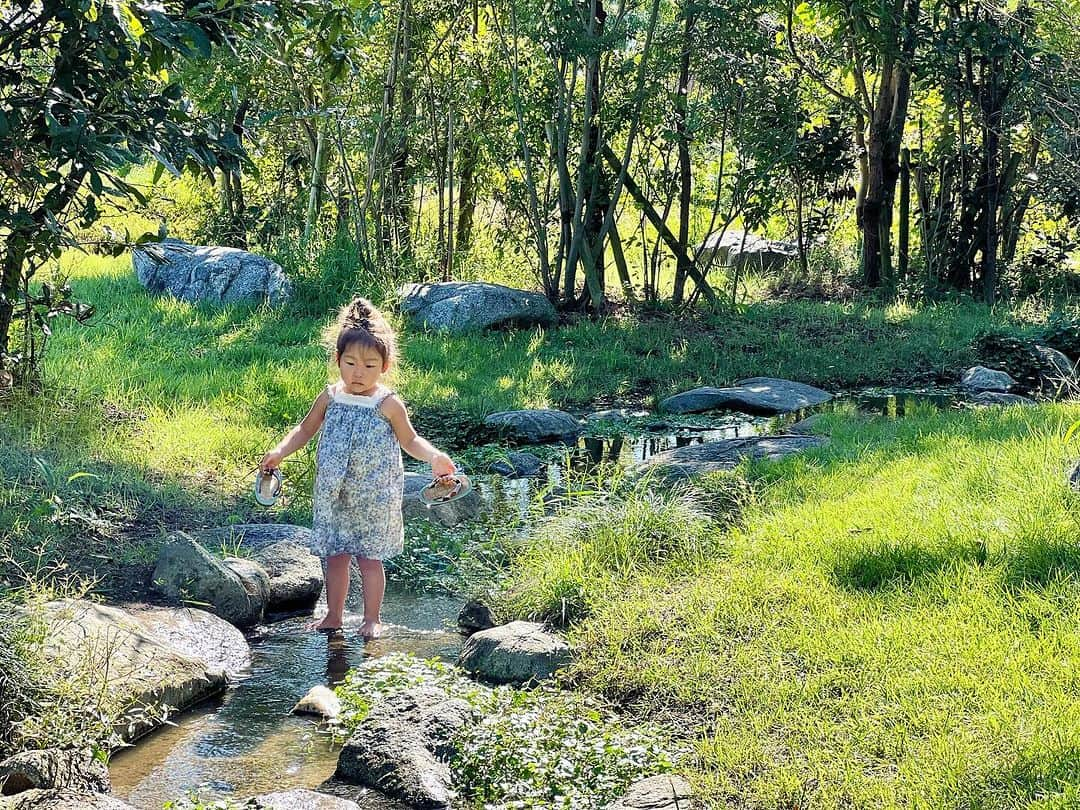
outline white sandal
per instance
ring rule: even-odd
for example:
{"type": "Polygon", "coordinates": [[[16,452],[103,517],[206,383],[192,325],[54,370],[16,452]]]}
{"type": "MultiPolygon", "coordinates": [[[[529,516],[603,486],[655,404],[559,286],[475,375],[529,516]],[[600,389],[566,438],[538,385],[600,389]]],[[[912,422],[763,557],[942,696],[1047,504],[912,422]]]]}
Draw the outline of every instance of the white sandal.
{"type": "Polygon", "coordinates": [[[277,468],[267,475],[260,469],[255,476],[254,491],[255,499],[260,505],[268,507],[274,505],[280,496],[283,483],[281,472],[277,468]]]}

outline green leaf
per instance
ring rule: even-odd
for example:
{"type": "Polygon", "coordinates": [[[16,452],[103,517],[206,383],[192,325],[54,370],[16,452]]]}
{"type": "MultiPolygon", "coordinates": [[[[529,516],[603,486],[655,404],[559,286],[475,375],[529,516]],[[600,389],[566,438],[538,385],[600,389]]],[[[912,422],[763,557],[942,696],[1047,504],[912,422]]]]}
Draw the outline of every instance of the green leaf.
{"type": "Polygon", "coordinates": [[[67,482],[69,484],[73,482],[82,478],[86,478],[101,479],[98,475],[83,471],[80,471],[68,477],[67,482]]]}

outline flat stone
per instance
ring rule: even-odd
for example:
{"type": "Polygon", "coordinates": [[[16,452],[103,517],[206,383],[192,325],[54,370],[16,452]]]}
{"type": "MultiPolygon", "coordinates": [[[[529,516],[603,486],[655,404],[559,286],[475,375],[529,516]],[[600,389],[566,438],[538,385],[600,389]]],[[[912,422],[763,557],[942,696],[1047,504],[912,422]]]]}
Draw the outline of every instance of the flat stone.
{"type": "Polygon", "coordinates": [[[417,325],[437,331],[452,333],[464,333],[492,327],[511,326],[553,325],[558,321],[555,309],[544,295],[485,282],[445,282],[433,284],[409,284],[399,288],[403,309],[417,325]]]}
{"type": "Polygon", "coordinates": [[[295,714],[306,714],[319,716],[329,720],[336,719],[341,713],[341,702],[334,691],[323,685],[316,685],[309,690],[298,702],[291,711],[295,714]]]}
{"type": "Polygon", "coordinates": [[[987,368],[983,366],[974,366],[966,371],[961,380],[961,385],[971,390],[978,391],[987,391],[1006,392],[1017,383],[1007,372],[987,368]]]}
{"type": "Polygon", "coordinates": [[[0,795],[12,795],[34,789],[46,790],[55,789],[77,790],[93,793],[108,793],[111,789],[107,767],[88,750],[54,749],[23,751],[0,762],[0,795]]]}
{"type": "Polygon", "coordinates": [[[353,801],[305,789],[295,789],[291,790],[258,795],[249,800],[249,804],[253,803],[256,810],[360,810],[361,806],[353,801]]]}
{"type": "Polygon", "coordinates": [[[172,611],[175,621],[166,619],[167,608],[150,611],[129,611],[79,600],[49,602],[44,609],[48,631],[43,652],[60,672],[89,672],[94,680],[89,687],[107,692],[120,704],[130,706],[131,722],[121,724],[120,733],[129,741],[154,728],[176,710],[182,710],[225,689],[231,672],[239,671],[249,664],[249,649],[239,632],[222,620],[201,611],[180,608],[172,611]],[[195,650],[203,650],[209,661],[197,656],[195,650]],[[145,625],[140,618],[144,612],[147,616],[145,625]]]}
{"type": "Polygon", "coordinates": [[[988,406],[996,405],[1003,406],[1018,406],[1033,405],[1037,404],[1034,400],[1020,395],[1005,393],[994,391],[982,391],[970,397],[968,401],[973,404],[988,406]]]}
{"type": "Polygon", "coordinates": [[[167,294],[185,301],[218,304],[244,303],[280,305],[291,297],[292,285],[281,267],[270,259],[235,248],[191,245],[175,239],[168,239],[159,243],[148,245],[133,252],[133,266],[140,283],[152,294],[167,294]]]}
{"type": "Polygon", "coordinates": [[[108,795],[72,790],[35,790],[24,791],[11,799],[0,799],[0,809],[5,810],[136,810],[132,805],[108,795]]]}
{"type": "Polygon", "coordinates": [[[636,476],[654,470],[665,478],[689,478],[710,472],[731,470],[746,458],[776,460],[813,448],[822,446],[827,442],[824,437],[805,435],[779,435],[730,439],[687,446],[659,453],[642,462],[635,464],[631,471],[636,476]]]}
{"type": "Polygon", "coordinates": [[[524,410],[498,412],[487,416],[484,421],[485,425],[496,430],[500,435],[512,440],[528,443],[542,443],[550,441],[563,441],[575,439],[580,431],[580,424],[569,414],[555,409],[526,409],[524,410]]]}
{"type": "Polygon", "coordinates": [[[571,652],[567,643],[538,623],[516,621],[507,624],[476,632],[467,639],[458,658],[458,665],[466,671],[485,680],[497,683],[525,684],[551,678],[556,670],[570,664],[571,652]]]}
{"type": "Polygon", "coordinates": [[[832,395],[815,387],[796,382],[773,378],[756,377],[738,381],[735,387],[724,388],[702,387],[678,394],[663,400],[660,404],[660,409],[665,412],[679,414],[704,412],[714,410],[732,410],[751,414],[772,415],[792,412],[824,403],[832,399],[832,395]]]}
{"type": "Polygon", "coordinates": [[[693,805],[693,795],[689,783],[682,777],[667,774],[649,777],[634,783],[628,789],[624,797],[607,807],[607,810],[690,810],[693,805]]]}

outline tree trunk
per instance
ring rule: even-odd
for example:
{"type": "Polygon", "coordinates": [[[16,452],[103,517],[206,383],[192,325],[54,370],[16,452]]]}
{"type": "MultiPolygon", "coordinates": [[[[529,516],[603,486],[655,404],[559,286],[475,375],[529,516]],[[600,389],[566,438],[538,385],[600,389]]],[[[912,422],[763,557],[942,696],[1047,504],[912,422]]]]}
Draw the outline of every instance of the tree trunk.
{"type": "Polygon", "coordinates": [[[459,173],[458,200],[458,212],[456,238],[456,251],[461,252],[468,252],[472,244],[472,233],[476,202],[476,171],[479,159],[479,149],[474,137],[469,137],[462,146],[459,173]]]}
{"type": "Polygon", "coordinates": [[[687,127],[688,99],[690,80],[690,56],[696,20],[696,11],[689,6],[690,0],[686,0],[687,4],[684,8],[684,32],[676,97],[675,123],[678,154],[680,192],[679,197],[679,228],[678,239],[683,248],[682,256],[677,260],[672,299],[672,303],[678,306],[683,302],[688,268],[686,263],[689,247],[689,223],[691,212],[692,168],[687,127]]]}

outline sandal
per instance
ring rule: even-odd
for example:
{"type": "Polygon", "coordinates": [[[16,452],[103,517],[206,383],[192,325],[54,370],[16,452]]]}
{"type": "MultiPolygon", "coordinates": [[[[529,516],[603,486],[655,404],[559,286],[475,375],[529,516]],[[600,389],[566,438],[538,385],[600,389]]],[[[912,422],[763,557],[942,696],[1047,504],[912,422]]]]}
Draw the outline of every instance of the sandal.
{"type": "Polygon", "coordinates": [[[472,491],[472,484],[468,477],[460,472],[455,474],[436,478],[420,492],[420,500],[429,508],[438,505],[450,503],[464,497],[472,491]]]}
{"type": "Polygon", "coordinates": [[[280,470],[275,469],[271,473],[267,474],[260,469],[255,477],[254,490],[255,499],[260,505],[269,507],[276,503],[281,493],[283,479],[280,470]]]}

